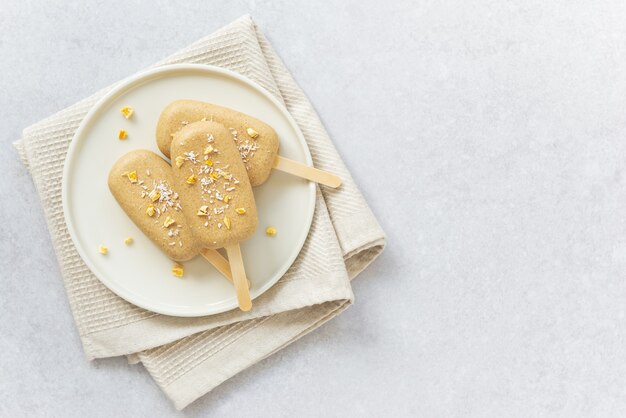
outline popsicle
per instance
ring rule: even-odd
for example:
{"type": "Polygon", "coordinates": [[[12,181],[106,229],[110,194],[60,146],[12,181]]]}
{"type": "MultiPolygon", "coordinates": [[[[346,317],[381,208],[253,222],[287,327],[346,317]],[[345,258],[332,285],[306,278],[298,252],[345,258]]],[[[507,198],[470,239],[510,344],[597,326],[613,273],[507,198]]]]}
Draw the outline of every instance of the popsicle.
{"type": "Polygon", "coordinates": [[[172,170],[170,166],[163,158],[152,152],[145,150],[135,150],[124,155],[114,164],[109,173],[108,184],[112,193],[122,208],[135,224],[171,259],[175,261],[186,261],[194,257],[199,253],[213,265],[228,279],[232,282],[232,277],[228,261],[215,250],[201,249],[193,236],[181,208],[180,200],[173,185],[172,170]],[[171,225],[168,218],[175,221],[171,225]]]}
{"type": "Polygon", "coordinates": [[[258,222],[255,202],[247,172],[231,133],[219,123],[207,121],[200,121],[184,126],[175,136],[171,144],[171,149],[173,181],[179,191],[182,208],[193,236],[203,248],[213,249],[226,248],[240,308],[245,311],[252,308],[239,243],[251,237],[255,230],[258,222]]]}
{"type": "Polygon", "coordinates": [[[200,249],[184,217],[178,195],[172,188],[172,180],[171,169],[168,163],[156,154],[146,150],[136,150],[128,153],[119,158],[109,172],[108,185],[111,192],[121,207],[135,224],[171,259],[177,261],[186,261],[196,256],[200,249]]]}
{"type": "Polygon", "coordinates": [[[231,109],[213,104],[192,100],[177,100],[168,105],[162,112],[158,120],[156,134],[158,147],[166,156],[170,157],[170,145],[173,137],[181,128],[190,123],[203,120],[219,122],[229,130],[238,147],[241,158],[245,165],[252,186],[258,186],[265,182],[273,168],[334,188],[341,186],[341,179],[335,175],[278,155],[279,141],[277,134],[271,126],[253,117],[231,109]]]}

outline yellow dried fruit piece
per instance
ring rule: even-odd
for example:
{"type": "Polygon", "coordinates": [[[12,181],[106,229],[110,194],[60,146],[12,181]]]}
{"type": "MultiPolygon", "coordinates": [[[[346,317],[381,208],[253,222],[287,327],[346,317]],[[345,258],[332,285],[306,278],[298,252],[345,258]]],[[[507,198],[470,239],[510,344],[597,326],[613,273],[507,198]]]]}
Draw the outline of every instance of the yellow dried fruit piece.
{"type": "Polygon", "coordinates": [[[99,253],[104,255],[108,254],[108,247],[101,245],[98,248],[99,253]]]}
{"type": "Polygon", "coordinates": [[[126,239],[125,237],[124,244],[129,245],[131,245],[134,241],[135,240],[131,237],[127,237],[126,239]]]}
{"type": "Polygon", "coordinates": [[[118,139],[121,140],[126,139],[128,135],[126,130],[120,130],[118,135],[118,139]]]}
{"type": "Polygon", "coordinates": [[[223,220],[225,225],[228,230],[232,229],[231,228],[231,222],[229,218],[225,216],[223,220]]]}
{"type": "Polygon", "coordinates": [[[218,173],[215,171],[213,171],[210,175],[212,178],[217,180],[219,177],[219,173],[218,173]]]}
{"type": "Polygon", "coordinates": [[[265,234],[272,237],[276,235],[277,231],[275,227],[269,226],[271,227],[267,227],[265,232],[267,233],[265,234]]]}
{"type": "Polygon", "coordinates": [[[246,209],[242,207],[241,208],[237,208],[235,209],[238,214],[242,215],[246,213],[246,209]]]}
{"type": "Polygon", "coordinates": [[[206,155],[211,153],[214,152],[214,149],[212,145],[209,145],[209,146],[205,148],[204,153],[206,155]]]}
{"type": "Polygon", "coordinates": [[[172,274],[177,277],[183,277],[184,273],[184,269],[182,265],[178,263],[174,263],[174,264],[171,271],[172,271],[172,274]]]}
{"type": "Polygon", "coordinates": [[[181,156],[177,156],[175,159],[175,165],[179,168],[184,164],[185,158],[181,156]]]}
{"type": "Polygon", "coordinates": [[[213,164],[212,160],[208,159],[206,161],[205,159],[205,164],[208,166],[213,166],[213,164]]]}
{"type": "Polygon", "coordinates": [[[136,171],[132,171],[127,174],[127,176],[131,183],[136,183],[138,178],[137,173],[136,171]]]}
{"type": "Polygon", "coordinates": [[[248,135],[253,139],[258,137],[259,135],[259,133],[253,129],[251,128],[247,128],[246,130],[248,135]]]}
{"type": "Polygon", "coordinates": [[[155,214],[155,210],[153,205],[150,204],[147,208],[146,210],[146,214],[151,217],[155,214]]]}
{"type": "Polygon", "coordinates": [[[231,197],[232,196],[228,195],[224,197],[224,203],[228,203],[231,199],[231,197]]]}
{"type": "Polygon", "coordinates": [[[154,189],[153,189],[148,195],[151,201],[154,202],[160,199],[160,193],[158,190],[154,189]]]}
{"type": "Polygon", "coordinates": [[[196,182],[196,178],[194,174],[193,174],[186,179],[186,183],[190,184],[194,184],[196,182]]]}
{"type": "Polygon", "coordinates": [[[165,220],[163,224],[166,228],[170,226],[175,223],[175,220],[168,216],[165,220]]]}
{"type": "Polygon", "coordinates": [[[120,109],[120,111],[125,118],[128,119],[133,115],[134,111],[134,109],[130,107],[127,106],[120,109]]]}
{"type": "Polygon", "coordinates": [[[202,205],[198,210],[197,215],[200,216],[204,216],[208,214],[208,206],[206,205],[202,205]]]}

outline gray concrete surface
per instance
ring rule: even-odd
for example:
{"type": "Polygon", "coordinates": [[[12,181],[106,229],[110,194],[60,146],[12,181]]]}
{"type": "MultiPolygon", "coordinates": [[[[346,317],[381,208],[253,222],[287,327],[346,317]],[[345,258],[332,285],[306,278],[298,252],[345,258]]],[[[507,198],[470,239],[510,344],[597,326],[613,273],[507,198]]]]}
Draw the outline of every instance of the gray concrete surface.
{"type": "Polygon", "coordinates": [[[359,1],[318,3],[310,1],[50,2],[3,0],[0,6],[0,159],[3,173],[0,182],[0,415],[7,416],[351,416],[622,416],[626,414],[626,3],[617,0],[598,3],[572,1],[359,1]],[[228,382],[178,414],[141,366],[129,366],[124,359],[85,362],[34,187],[11,145],[26,126],[147,65],[246,13],[252,14],[308,94],[389,236],[388,250],[353,284],[358,303],[339,318],[228,382]]]}

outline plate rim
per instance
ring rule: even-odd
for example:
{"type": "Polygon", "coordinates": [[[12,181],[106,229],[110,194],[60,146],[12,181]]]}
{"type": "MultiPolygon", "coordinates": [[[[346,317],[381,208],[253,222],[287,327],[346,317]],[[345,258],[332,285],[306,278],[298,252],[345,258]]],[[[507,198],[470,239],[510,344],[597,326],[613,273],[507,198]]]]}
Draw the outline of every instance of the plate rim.
{"type": "MultiPolygon", "coordinates": [[[[119,82],[93,105],[81,121],[69,144],[64,161],[61,196],[64,220],[72,242],[82,260],[98,280],[106,287],[118,296],[134,305],[159,314],[178,317],[198,317],[214,315],[238,308],[236,297],[234,292],[229,304],[227,299],[223,306],[213,309],[207,307],[203,309],[195,308],[182,310],[178,309],[171,309],[167,303],[163,303],[158,307],[147,305],[142,298],[136,298],[134,292],[127,292],[120,286],[106,278],[106,274],[102,274],[91,261],[89,252],[79,244],[77,230],[71,219],[68,198],[69,178],[70,168],[77,148],[81,142],[80,138],[92,121],[103,108],[125,91],[150,81],[154,78],[167,77],[167,73],[174,73],[184,71],[189,71],[209,73],[216,73],[222,76],[233,78],[253,89],[272,102],[292,127],[303,150],[306,164],[314,166],[308,145],[300,128],[293,117],[282,103],[263,87],[243,75],[224,68],[205,64],[186,64],[168,64],[136,73],[119,82]]],[[[267,283],[256,291],[251,293],[251,299],[256,299],[276,284],[293,264],[303,247],[310,231],[316,205],[316,188],[315,183],[308,181],[310,200],[309,208],[306,221],[307,225],[292,252],[278,271],[267,283]]]]}

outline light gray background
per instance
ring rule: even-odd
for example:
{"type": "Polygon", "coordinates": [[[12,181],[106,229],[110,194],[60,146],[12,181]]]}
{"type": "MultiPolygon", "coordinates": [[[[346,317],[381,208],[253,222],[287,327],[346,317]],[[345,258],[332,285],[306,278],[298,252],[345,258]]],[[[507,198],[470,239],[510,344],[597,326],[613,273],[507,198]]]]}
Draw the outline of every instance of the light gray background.
{"type": "Polygon", "coordinates": [[[85,362],[33,184],[10,145],[24,127],[161,58],[246,13],[251,13],[310,97],[388,235],[388,249],[354,284],[357,303],[338,319],[226,383],[185,410],[188,416],[592,416],[626,415],[626,6],[625,2],[534,1],[360,1],[318,4],[312,1],[144,2],[47,2],[3,0],[0,4],[0,193],[0,415],[101,416],[153,416],[178,414],[141,366],[128,366],[123,358],[85,362]]]}

